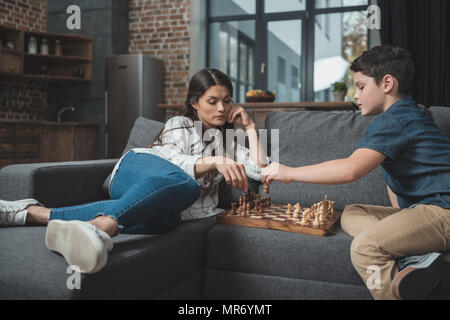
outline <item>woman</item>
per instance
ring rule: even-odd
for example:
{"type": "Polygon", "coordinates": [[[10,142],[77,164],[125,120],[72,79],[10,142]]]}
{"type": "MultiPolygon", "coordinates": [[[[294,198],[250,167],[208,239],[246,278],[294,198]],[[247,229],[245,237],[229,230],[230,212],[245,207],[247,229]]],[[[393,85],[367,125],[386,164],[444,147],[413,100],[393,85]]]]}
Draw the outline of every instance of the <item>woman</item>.
{"type": "Polygon", "coordinates": [[[154,143],[146,148],[135,148],[123,155],[114,168],[109,187],[111,199],[83,205],[51,209],[43,206],[37,200],[28,199],[11,202],[0,200],[0,226],[33,225],[48,225],[45,242],[49,249],[61,253],[70,265],[77,266],[82,273],[94,273],[103,268],[107,261],[108,253],[113,246],[111,238],[119,232],[149,234],[165,232],[178,226],[182,220],[198,219],[215,215],[223,211],[217,208],[219,183],[224,177],[227,183],[245,191],[249,188],[247,175],[256,180],[261,180],[261,168],[269,162],[259,143],[254,123],[242,107],[231,104],[233,88],[227,76],[218,70],[212,69],[203,69],[193,76],[190,82],[187,99],[182,114],[169,120],[154,143]],[[235,143],[234,150],[236,160],[215,154],[216,148],[210,154],[205,154],[212,142],[221,147],[225,145],[226,129],[234,128],[234,125],[244,126],[249,140],[249,149],[235,143]],[[209,141],[204,141],[202,132],[211,130],[216,133],[209,141]]]}

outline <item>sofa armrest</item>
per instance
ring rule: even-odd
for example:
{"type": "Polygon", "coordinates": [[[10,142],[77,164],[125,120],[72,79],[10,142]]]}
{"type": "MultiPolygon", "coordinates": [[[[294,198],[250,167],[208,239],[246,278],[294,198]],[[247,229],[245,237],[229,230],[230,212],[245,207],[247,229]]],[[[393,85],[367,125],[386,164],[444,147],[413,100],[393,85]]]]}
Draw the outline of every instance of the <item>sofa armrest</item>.
{"type": "Polygon", "coordinates": [[[47,207],[53,208],[92,202],[107,199],[108,195],[103,190],[102,186],[106,177],[110,174],[119,159],[109,159],[107,160],[79,161],[73,162],[37,163],[6,166],[0,170],[0,199],[7,200],[14,200],[26,198],[35,198],[47,207]]]}

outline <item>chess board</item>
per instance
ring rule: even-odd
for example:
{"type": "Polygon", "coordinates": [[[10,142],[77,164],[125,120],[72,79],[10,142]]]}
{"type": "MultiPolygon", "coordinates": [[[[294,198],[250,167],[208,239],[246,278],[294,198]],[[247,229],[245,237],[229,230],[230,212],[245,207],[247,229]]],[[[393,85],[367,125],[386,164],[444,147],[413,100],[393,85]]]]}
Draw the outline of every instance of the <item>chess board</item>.
{"type": "Polygon", "coordinates": [[[263,216],[254,211],[248,216],[233,215],[231,210],[222,213],[217,216],[217,223],[260,228],[278,230],[305,234],[324,237],[332,235],[333,231],[340,219],[342,212],[336,211],[332,217],[318,227],[314,227],[311,222],[306,225],[302,225],[298,223],[301,219],[303,213],[306,208],[301,208],[300,215],[300,219],[293,218],[287,214],[287,205],[273,204],[269,207],[263,209],[263,216]]]}

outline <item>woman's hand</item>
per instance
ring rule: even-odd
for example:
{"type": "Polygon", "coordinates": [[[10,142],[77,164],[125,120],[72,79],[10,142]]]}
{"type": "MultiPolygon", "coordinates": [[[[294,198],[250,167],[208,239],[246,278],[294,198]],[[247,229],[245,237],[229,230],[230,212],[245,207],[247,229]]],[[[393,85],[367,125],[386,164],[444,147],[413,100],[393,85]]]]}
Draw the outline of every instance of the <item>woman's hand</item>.
{"type": "Polygon", "coordinates": [[[280,163],[272,163],[266,167],[262,170],[262,182],[270,186],[270,184],[274,181],[278,181],[284,183],[291,183],[293,180],[292,175],[292,171],[294,168],[279,164],[280,163]]]}
{"type": "Polygon", "coordinates": [[[232,183],[233,186],[246,192],[248,191],[248,178],[245,171],[244,165],[236,162],[228,158],[222,157],[218,157],[215,164],[217,171],[221,173],[224,177],[227,183],[228,184],[232,183]]]}
{"type": "Polygon", "coordinates": [[[227,122],[232,123],[239,126],[243,126],[246,128],[254,126],[254,122],[253,121],[242,106],[234,105],[234,103],[228,114],[227,118],[227,122]]]}

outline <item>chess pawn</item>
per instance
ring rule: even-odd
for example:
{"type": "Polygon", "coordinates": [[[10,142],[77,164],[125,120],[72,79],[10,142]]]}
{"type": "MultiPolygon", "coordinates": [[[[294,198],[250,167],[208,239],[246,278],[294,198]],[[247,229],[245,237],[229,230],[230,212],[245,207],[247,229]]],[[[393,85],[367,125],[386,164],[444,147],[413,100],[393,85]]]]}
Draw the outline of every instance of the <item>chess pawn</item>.
{"type": "Polygon", "coordinates": [[[332,216],[334,216],[335,212],[334,207],[335,201],[330,201],[330,213],[329,217],[331,220],[332,216]]]}
{"type": "Polygon", "coordinates": [[[248,201],[246,209],[246,213],[247,215],[251,215],[251,203],[249,202],[248,201]]]}
{"type": "Polygon", "coordinates": [[[326,221],[327,211],[327,209],[325,203],[321,203],[318,210],[319,222],[323,223],[324,222],[326,221]]]}
{"type": "Polygon", "coordinates": [[[303,216],[300,222],[301,225],[307,225],[308,223],[310,213],[310,209],[306,209],[303,213],[303,216]]]}
{"type": "Polygon", "coordinates": [[[318,227],[320,226],[319,215],[320,214],[316,213],[315,216],[313,223],[313,227],[318,227]]]}
{"type": "Polygon", "coordinates": [[[232,211],[232,215],[236,215],[237,214],[236,207],[236,203],[231,203],[232,211]]]}
{"type": "Polygon", "coordinates": [[[287,210],[286,214],[290,216],[292,214],[291,210],[292,212],[292,205],[289,203],[287,206],[287,210]]]}
{"type": "Polygon", "coordinates": [[[263,189],[263,193],[265,194],[269,194],[269,185],[265,183],[263,189]]]}
{"type": "Polygon", "coordinates": [[[301,208],[299,203],[297,203],[294,207],[294,211],[293,218],[298,219],[300,216],[300,212],[301,208]]]}

